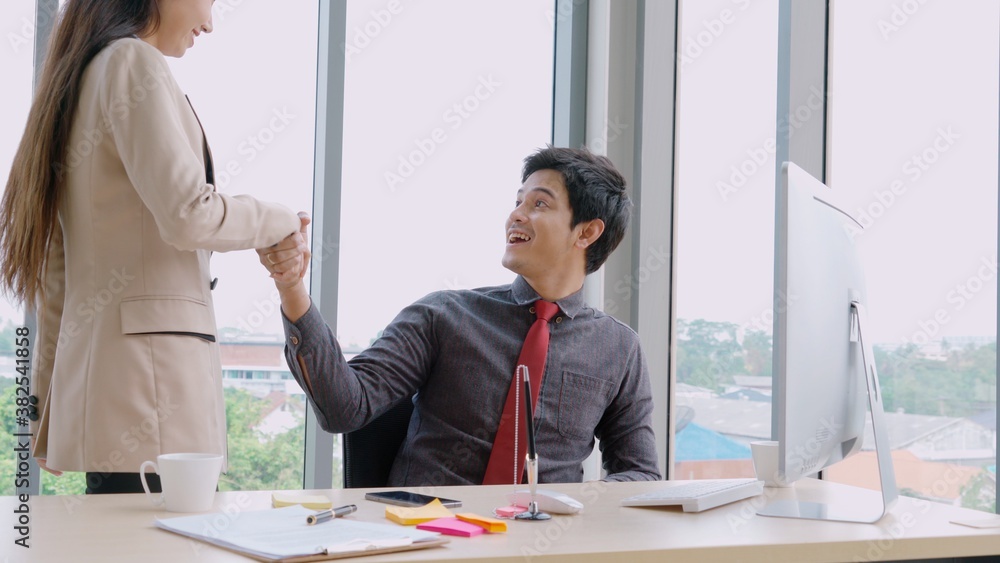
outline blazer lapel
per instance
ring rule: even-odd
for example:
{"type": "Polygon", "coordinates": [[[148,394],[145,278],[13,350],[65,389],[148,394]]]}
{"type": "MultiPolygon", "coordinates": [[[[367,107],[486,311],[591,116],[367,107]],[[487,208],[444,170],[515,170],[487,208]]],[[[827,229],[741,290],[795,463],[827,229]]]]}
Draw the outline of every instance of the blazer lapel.
{"type": "Polygon", "coordinates": [[[214,165],[210,148],[202,125],[196,111],[194,110],[193,105],[190,101],[189,97],[186,94],[185,97],[195,116],[202,131],[204,162],[205,160],[206,181],[214,187],[215,187],[214,174],[214,165]]]}

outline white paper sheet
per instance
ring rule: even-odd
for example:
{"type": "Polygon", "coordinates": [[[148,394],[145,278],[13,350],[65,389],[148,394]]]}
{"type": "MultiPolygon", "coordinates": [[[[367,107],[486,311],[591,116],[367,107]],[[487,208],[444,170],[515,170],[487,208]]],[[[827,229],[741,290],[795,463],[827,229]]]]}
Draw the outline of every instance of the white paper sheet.
{"type": "Polygon", "coordinates": [[[329,553],[339,553],[409,545],[413,543],[437,539],[439,534],[394,525],[360,522],[346,518],[338,518],[315,525],[307,525],[306,517],[316,512],[298,505],[281,508],[231,514],[215,513],[156,520],[155,525],[160,528],[245,553],[272,559],[329,553]]]}

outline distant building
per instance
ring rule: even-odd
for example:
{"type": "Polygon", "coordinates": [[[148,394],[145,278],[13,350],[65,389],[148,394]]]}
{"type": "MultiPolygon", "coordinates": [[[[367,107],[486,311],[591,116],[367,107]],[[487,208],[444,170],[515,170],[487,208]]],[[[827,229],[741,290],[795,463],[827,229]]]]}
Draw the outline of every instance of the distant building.
{"type": "MultiPolygon", "coordinates": [[[[898,413],[885,413],[898,487],[909,494],[944,502],[959,503],[962,489],[975,477],[987,473],[995,481],[995,474],[986,468],[996,461],[995,410],[974,417],[964,418],[898,413]]],[[[679,415],[683,409],[684,426],[678,430],[675,446],[675,477],[683,479],[753,476],[749,448],[744,449],[744,459],[738,459],[738,445],[747,446],[751,441],[770,439],[771,403],[737,398],[707,397],[700,392],[677,398],[679,415]],[[705,451],[718,446],[720,452],[705,451]]],[[[867,420],[862,451],[825,471],[826,477],[841,482],[878,489],[878,474],[874,464],[874,441],[870,420],[867,420]]],[[[743,393],[753,394],[756,390],[747,390],[743,393]]]]}
{"type": "Polygon", "coordinates": [[[220,350],[223,372],[223,386],[243,389],[258,397],[265,397],[272,393],[279,392],[291,395],[304,395],[287,366],[284,356],[284,341],[276,337],[254,336],[253,337],[225,338],[220,343],[220,350]]]}
{"type": "Polygon", "coordinates": [[[733,375],[734,385],[740,389],[755,390],[765,394],[770,395],[771,393],[773,378],[768,376],[733,375]]]}
{"type": "MultiPolygon", "coordinates": [[[[982,474],[986,471],[980,467],[928,461],[921,459],[909,450],[892,450],[893,466],[897,488],[902,494],[949,504],[960,505],[962,490],[977,476],[982,474]]],[[[874,490],[880,490],[880,483],[875,451],[863,451],[836,464],[824,472],[826,478],[833,481],[874,490]]]]}
{"type": "Polygon", "coordinates": [[[287,432],[301,424],[305,416],[305,401],[300,397],[296,397],[281,391],[276,391],[268,394],[265,398],[270,404],[264,412],[258,424],[253,428],[260,432],[262,440],[287,432]]]}

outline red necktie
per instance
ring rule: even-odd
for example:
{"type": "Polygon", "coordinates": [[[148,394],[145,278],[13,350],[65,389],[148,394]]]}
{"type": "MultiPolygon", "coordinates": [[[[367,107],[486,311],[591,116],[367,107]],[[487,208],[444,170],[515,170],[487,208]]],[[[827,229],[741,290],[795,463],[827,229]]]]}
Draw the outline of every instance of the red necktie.
{"type": "MultiPolygon", "coordinates": [[[[517,371],[516,367],[495,438],[492,451],[483,482],[484,485],[499,484],[515,484],[521,482],[524,469],[524,461],[527,451],[527,437],[523,410],[524,404],[519,391],[523,389],[523,384],[515,375],[517,371]],[[515,441],[515,428],[518,434],[515,441]]],[[[532,310],[536,315],[536,320],[530,328],[525,339],[517,364],[527,366],[531,385],[533,412],[537,414],[537,400],[542,386],[549,340],[549,331],[548,322],[559,310],[558,305],[542,300],[537,300],[532,310]]]]}

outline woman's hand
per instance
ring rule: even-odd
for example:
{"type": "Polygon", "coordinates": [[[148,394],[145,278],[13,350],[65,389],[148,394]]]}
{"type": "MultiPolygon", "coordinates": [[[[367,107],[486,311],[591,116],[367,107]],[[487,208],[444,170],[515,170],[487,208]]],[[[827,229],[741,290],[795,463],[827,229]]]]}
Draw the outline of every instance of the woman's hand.
{"type": "Polygon", "coordinates": [[[300,211],[299,216],[301,224],[300,231],[293,233],[281,241],[269,247],[256,250],[261,263],[269,273],[279,291],[291,288],[298,284],[305,276],[311,259],[311,252],[308,245],[306,227],[311,221],[306,213],[300,211]]]}

